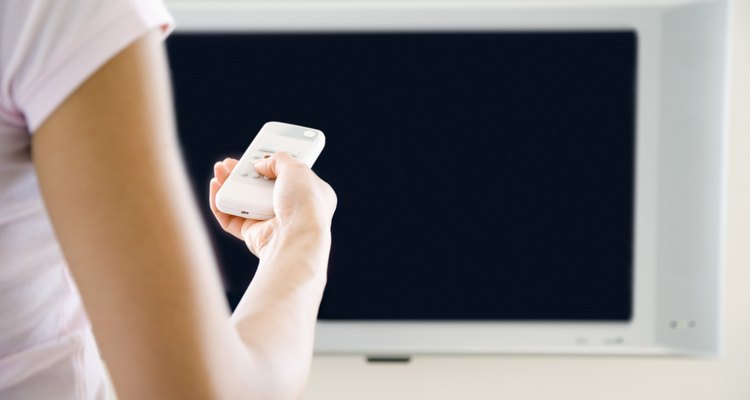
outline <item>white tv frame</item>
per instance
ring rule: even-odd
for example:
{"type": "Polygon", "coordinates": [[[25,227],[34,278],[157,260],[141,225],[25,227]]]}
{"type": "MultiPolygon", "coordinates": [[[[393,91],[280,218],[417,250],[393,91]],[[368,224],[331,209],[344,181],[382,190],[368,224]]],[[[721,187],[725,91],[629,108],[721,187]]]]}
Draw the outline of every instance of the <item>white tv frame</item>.
{"type": "Polygon", "coordinates": [[[316,352],[379,355],[525,353],[570,354],[718,355],[720,350],[726,147],[727,128],[729,0],[665,0],[447,1],[347,0],[329,1],[209,1],[168,1],[168,5],[177,22],[177,32],[483,31],[634,30],[637,35],[637,145],[635,203],[634,297],[632,321],[623,323],[559,322],[319,322],[316,339],[316,352]]]}

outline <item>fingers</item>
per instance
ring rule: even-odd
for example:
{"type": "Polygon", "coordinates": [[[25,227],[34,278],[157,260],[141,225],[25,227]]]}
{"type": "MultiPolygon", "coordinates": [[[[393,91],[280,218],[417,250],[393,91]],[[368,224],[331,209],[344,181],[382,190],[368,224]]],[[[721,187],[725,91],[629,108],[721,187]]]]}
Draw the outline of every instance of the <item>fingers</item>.
{"type": "Polygon", "coordinates": [[[274,227],[275,219],[261,221],[253,220],[246,220],[243,225],[241,231],[241,235],[251,253],[260,259],[262,250],[268,242],[275,229],[274,227]]]}
{"type": "Polygon", "coordinates": [[[284,170],[295,167],[306,166],[293,158],[287,152],[277,152],[270,156],[270,157],[258,160],[253,164],[257,172],[272,179],[277,178],[284,170]]]}
{"type": "Polygon", "coordinates": [[[220,211],[217,207],[215,201],[217,193],[221,186],[217,178],[213,178],[210,182],[210,192],[209,197],[210,207],[213,214],[223,229],[228,231],[228,228],[233,217],[232,215],[226,214],[220,211]]]}
{"type": "Polygon", "coordinates": [[[214,174],[219,183],[222,185],[227,178],[236,165],[238,161],[235,159],[230,158],[226,158],[224,161],[218,162],[214,165],[214,174]]]}
{"type": "Polygon", "coordinates": [[[239,239],[244,239],[244,231],[258,221],[250,220],[221,212],[217,207],[215,201],[216,195],[221,186],[217,179],[213,178],[210,183],[210,207],[213,214],[223,229],[239,239]]]}
{"type": "Polygon", "coordinates": [[[238,162],[238,160],[237,159],[229,158],[225,158],[222,162],[226,168],[230,171],[234,169],[238,162]]]}
{"type": "Polygon", "coordinates": [[[237,165],[237,160],[228,158],[221,162],[217,162],[214,166],[214,171],[215,177],[210,180],[209,203],[212,212],[222,228],[236,237],[242,239],[242,230],[245,219],[221,212],[216,205],[216,196],[219,190],[228,177],[231,171],[237,165]]]}

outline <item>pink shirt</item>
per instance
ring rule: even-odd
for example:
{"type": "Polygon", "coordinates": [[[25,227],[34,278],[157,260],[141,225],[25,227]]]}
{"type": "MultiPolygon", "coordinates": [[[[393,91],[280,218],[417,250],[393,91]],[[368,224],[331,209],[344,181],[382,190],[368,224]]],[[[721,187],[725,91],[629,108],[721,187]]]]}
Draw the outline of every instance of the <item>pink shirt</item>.
{"type": "Polygon", "coordinates": [[[96,344],[76,286],[71,278],[41,200],[30,152],[31,135],[61,102],[105,62],[147,31],[161,26],[167,34],[173,21],[160,0],[1,0],[0,5],[0,399],[105,399],[105,377],[96,344]]]}

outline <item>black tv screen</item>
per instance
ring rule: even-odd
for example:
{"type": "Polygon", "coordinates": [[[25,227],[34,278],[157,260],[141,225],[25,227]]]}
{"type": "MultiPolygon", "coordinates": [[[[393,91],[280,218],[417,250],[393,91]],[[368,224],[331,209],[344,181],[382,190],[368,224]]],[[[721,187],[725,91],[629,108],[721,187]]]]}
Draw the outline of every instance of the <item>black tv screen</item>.
{"type": "MultiPolygon", "coordinates": [[[[332,228],[333,238],[327,286],[318,318],[329,320],[541,320],[622,321],[631,319],[632,302],[635,160],[635,99],[637,38],[633,31],[584,31],[580,32],[260,33],[233,34],[177,33],[168,40],[180,140],[198,198],[205,200],[214,162],[228,156],[239,157],[265,121],[280,121],[322,129],[327,136],[327,145],[313,169],[336,190],[339,201],[332,228]]],[[[253,275],[257,262],[243,244],[220,230],[203,201],[202,206],[221,265],[230,305],[236,304],[253,275]]]]}

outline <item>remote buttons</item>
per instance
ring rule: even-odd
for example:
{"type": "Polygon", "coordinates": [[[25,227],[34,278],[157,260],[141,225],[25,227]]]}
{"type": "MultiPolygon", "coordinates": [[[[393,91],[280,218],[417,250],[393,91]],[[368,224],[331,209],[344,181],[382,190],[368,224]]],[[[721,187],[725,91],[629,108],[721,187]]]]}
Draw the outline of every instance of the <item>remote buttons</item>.
{"type": "MultiPolygon", "coordinates": [[[[262,147],[258,149],[259,154],[253,154],[251,157],[256,160],[259,159],[263,158],[267,158],[271,155],[268,153],[275,153],[276,149],[269,147],[262,147]]],[[[300,157],[300,153],[297,151],[289,151],[289,154],[294,158],[300,157]]]]}
{"type": "Polygon", "coordinates": [[[316,132],[314,131],[308,130],[303,132],[303,136],[307,137],[308,138],[312,138],[316,136],[316,132]]]}
{"type": "Polygon", "coordinates": [[[252,164],[248,164],[248,165],[243,166],[241,170],[240,171],[240,175],[243,176],[248,176],[249,173],[252,167],[252,164]]]}

